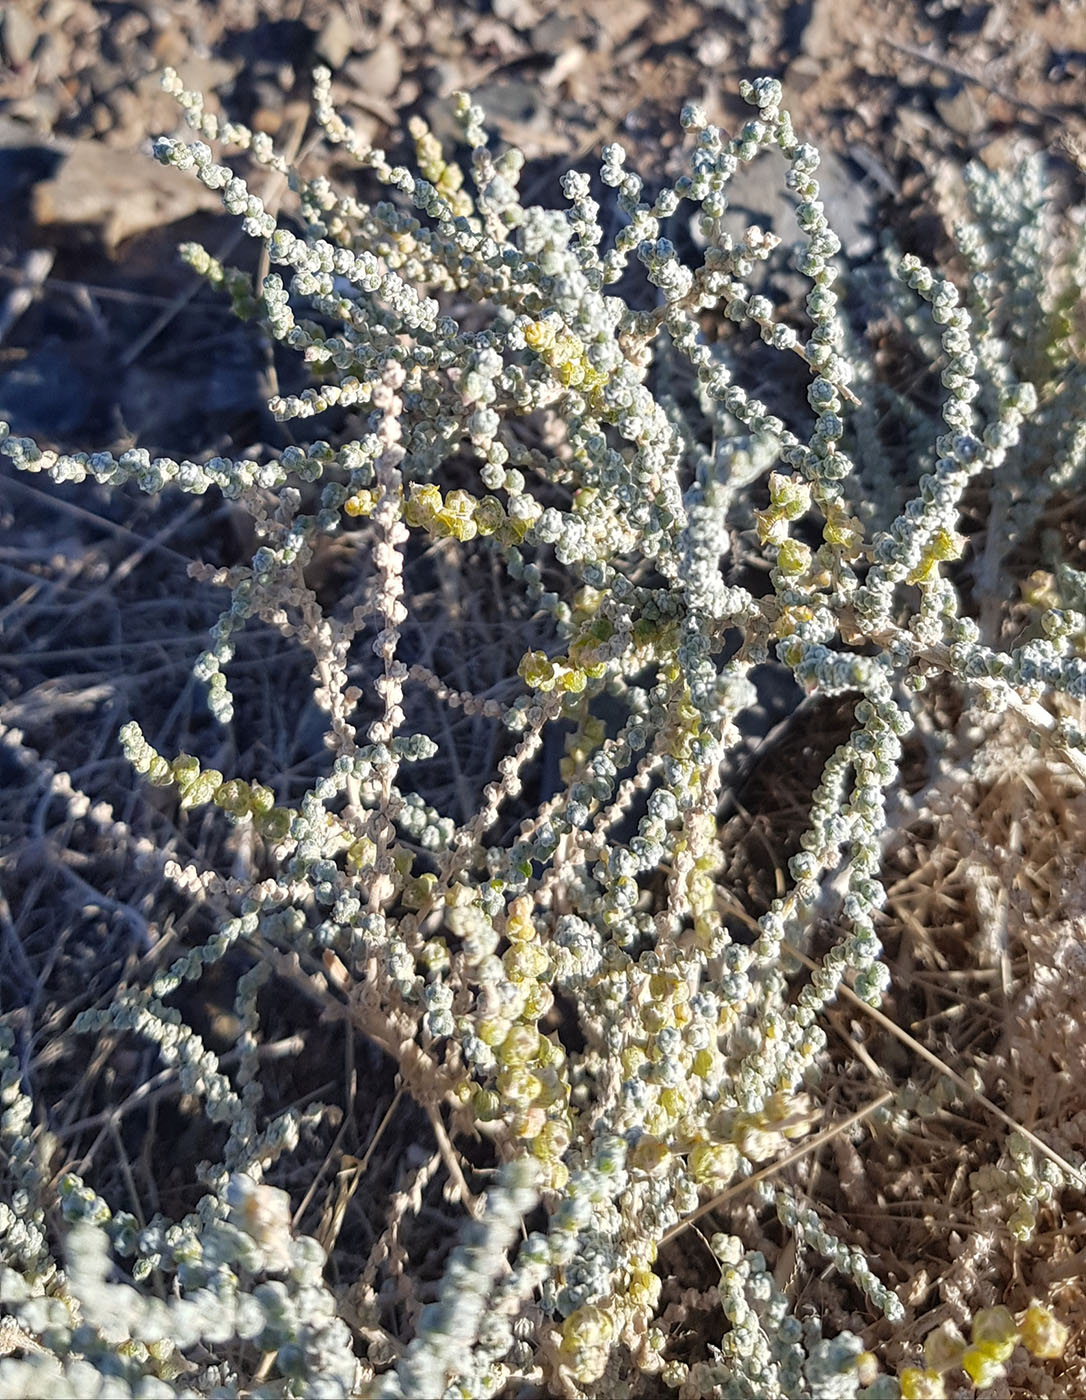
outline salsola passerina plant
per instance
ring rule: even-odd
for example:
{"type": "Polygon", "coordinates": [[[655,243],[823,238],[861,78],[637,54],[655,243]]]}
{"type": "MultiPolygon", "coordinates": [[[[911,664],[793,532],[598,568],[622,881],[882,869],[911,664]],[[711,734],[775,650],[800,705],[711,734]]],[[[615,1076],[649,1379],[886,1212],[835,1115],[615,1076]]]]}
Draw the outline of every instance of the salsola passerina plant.
{"type": "MultiPolygon", "coordinates": [[[[51,1188],[46,1123],[26,1092],[15,1035],[2,1030],[6,1198],[0,1287],[11,1334],[0,1394],[407,1396],[563,1395],[878,1396],[897,1392],[855,1335],[797,1317],[762,1256],[733,1232],[714,1236],[722,1317],[704,1360],[683,1356],[681,1308],[662,1308],[658,1250],[703,1203],[768,1167],[811,1132],[828,1042],[821,1018],[844,988],[875,1006],[889,985],[878,934],[886,837],[917,808],[898,804],[904,744],[935,686],[957,688],[973,705],[1018,716],[1031,739],[1086,775],[1083,579],[1067,567],[1053,574],[1037,637],[1001,650],[1002,614],[967,611],[963,500],[987,489],[1000,523],[973,566],[991,599],[1052,494],[1082,483],[1086,389],[1071,307],[1085,280],[1082,246],[1054,263],[1039,161],[1005,182],[976,171],[958,241],[968,267],[963,291],[911,256],[899,259],[888,304],[906,306],[945,390],[939,424],[880,384],[841,310],[836,239],[819,198],[818,151],[796,139],[775,79],[742,86],[754,115],[732,139],[687,106],[687,172],[650,199],[619,145],[605,147],[599,178],[616,193],[620,227],[607,240],[587,174],[565,175],[560,210],[522,204],[519,153],[492,154],[479,108],[456,99],[471,179],[415,124],[416,174],[358,140],[331,107],[329,74],[316,74],[317,120],[388,196],[371,205],[291,170],[268,138],[216,117],[171,74],[167,81],[202,141],[158,140],[155,156],[213,188],[265,250],[270,269],[257,279],[187,245],[186,261],[314,369],[316,385],[270,403],[282,421],[348,407],[362,427],[350,440],[291,446],[264,461],[57,453],[3,431],[3,450],[19,469],[155,492],[217,490],[251,516],[259,546],[248,563],[194,571],[230,594],[195,669],[218,722],[233,722],[229,671],[238,633],[256,618],[312,654],[316,701],[326,717],[324,774],[298,800],[186,754],[161,755],[133,722],[119,736],[137,775],[251,832],[261,874],[165,865],[174,886],[223,915],[214,936],[76,1021],[77,1032],[128,1032],[145,1040],[226,1138],[221,1160],[200,1164],[206,1193],[193,1215],[141,1224],[72,1172],[51,1188]],[[395,1061],[402,1084],[450,1139],[483,1133],[498,1173],[469,1215],[440,1283],[406,1338],[389,1336],[381,1238],[362,1280],[330,1276],[318,1241],[290,1230],[290,1200],[262,1177],[302,1144],[310,1106],[263,1114],[258,993],[273,974],[328,1005],[395,1061]],[[722,777],[756,699],[751,670],[768,664],[808,696],[847,699],[851,730],[826,761],[783,894],[755,912],[720,880],[722,777]],[[407,564],[439,541],[468,591],[501,576],[508,617],[527,637],[505,674],[460,689],[407,645],[407,564]],[[783,156],[800,232],[793,264],[809,282],[804,330],[789,323],[758,281],[780,238],[757,227],[727,231],[729,182],[772,150],[783,156]],[[248,967],[237,982],[238,1053],[228,1073],[170,998],[234,951],[248,967]],[[413,718],[443,705],[492,746],[496,765],[468,813],[434,795],[456,758],[413,718]],[[705,314],[752,328],[777,357],[780,413],[743,388],[744,342],[702,334],[705,314]],[[299,204],[293,231],[212,154],[215,140],[289,176],[299,204]],[[329,536],[350,539],[369,583],[344,607],[320,597],[306,569],[329,536]],[[694,214],[697,254],[683,259],[669,236],[694,214]],[[729,567],[736,537],[762,569],[729,567]]],[[[852,1281],[858,1305],[897,1324],[906,1310],[882,1264],[836,1238],[811,1199],[761,1173],[746,1196],[852,1281]]],[[[1044,1330],[1036,1318],[1006,1325],[982,1359],[995,1375],[1014,1339],[1044,1330]]],[[[940,1393],[938,1356],[902,1380],[913,1393],[940,1393]]]]}

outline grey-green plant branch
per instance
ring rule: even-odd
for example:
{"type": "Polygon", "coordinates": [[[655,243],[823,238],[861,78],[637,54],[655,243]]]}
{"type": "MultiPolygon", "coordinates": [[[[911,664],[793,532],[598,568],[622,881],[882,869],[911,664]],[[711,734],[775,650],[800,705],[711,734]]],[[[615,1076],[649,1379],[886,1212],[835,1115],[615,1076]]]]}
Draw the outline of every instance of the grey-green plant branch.
{"type": "MultiPolygon", "coordinates": [[[[797,1318],[761,1254],[727,1232],[711,1242],[720,1266],[718,1345],[691,1364],[662,1308],[658,1244],[706,1200],[780,1157],[818,1121],[814,1098],[828,1059],[824,1015],[844,985],[877,1006],[889,985],[879,934],[885,843],[917,807],[902,792],[903,744],[948,686],[981,711],[1015,713],[1032,742],[1086,776],[1084,577],[1061,565],[1034,636],[1006,648],[1003,626],[1018,556],[1056,492],[1083,489],[1086,383],[1073,307],[1086,284],[1086,241],[1056,243],[1041,158],[1006,177],[971,168],[957,241],[965,271],[960,286],[907,255],[863,274],[914,335],[943,387],[937,419],[882,383],[840,300],[851,280],[819,195],[817,150],[796,137],[775,79],[743,84],[751,119],[729,139],[694,105],[683,109],[687,172],[650,198],[617,144],[604,148],[599,179],[616,194],[618,231],[607,239],[588,174],[566,174],[559,210],[521,204],[519,152],[494,153],[477,106],[456,99],[469,177],[416,122],[417,173],[362,142],[331,107],[329,74],[316,73],[316,119],[386,197],[371,204],[288,168],[267,137],[218,118],[167,76],[199,140],[158,139],[155,157],[213,189],[265,250],[270,270],[257,279],[188,244],[188,264],[315,372],[314,387],[270,402],[283,422],[348,408],[358,431],[251,460],[176,461],[143,451],[59,454],[0,427],[3,450],[19,470],[146,491],[218,492],[250,515],[259,544],[248,563],[194,571],[229,597],[194,668],[218,723],[232,725],[231,665],[239,632],[259,620],[310,653],[328,756],[321,777],[292,803],[271,785],[157,752],[134,721],[119,736],[139,779],[249,830],[265,855],[263,877],[165,862],[164,878],[223,915],[214,936],[77,1021],[78,1033],[128,1032],[146,1041],[226,1138],[195,1214],[141,1224],[73,1172],[50,1186],[48,1112],[29,1096],[18,1036],[1,1030],[5,1196],[0,1208],[0,1299],[19,1336],[0,1363],[0,1395],[508,1397],[518,1394],[826,1397],[899,1393],[851,1331],[823,1338],[817,1317],[797,1318]],[[331,1281],[317,1240],[291,1231],[289,1201],[265,1180],[321,1105],[264,1113],[258,994],[273,973],[328,1004],[394,1059],[407,1093],[449,1116],[451,1136],[483,1133],[498,1170],[404,1345],[390,1337],[375,1265],[353,1291],[331,1281]],[[847,698],[852,728],[825,764],[786,886],[740,938],[720,879],[722,775],[756,699],[751,670],[773,664],[807,696],[847,698]],[[499,572],[531,635],[500,683],[464,690],[404,649],[408,560],[444,540],[468,589],[499,572]],[[792,263],[809,285],[802,329],[763,290],[780,238],[758,227],[728,232],[730,183],[776,151],[801,232],[792,263]],[[414,719],[439,705],[491,728],[500,757],[467,816],[434,785],[441,744],[414,719]],[[240,1053],[224,1068],[170,998],[234,948],[248,959],[236,996],[240,1053]],[[365,601],[342,610],[321,601],[306,569],[328,536],[349,539],[369,580],[365,601]],[[212,150],[215,141],[289,175],[297,210],[278,218],[212,150]],[[777,358],[778,412],[742,387],[752,336],[704,336],[706,314],[753,331],[777,358]],[[980,495],[994,523],[986,535],[963,526],[963,503],[980,495]],[[538,776],[553,735],[565,751],[549,787],[538,776]],[[679,255],[679,231],[693,218],[695,253],[679,255]],[[758,567],[731,569],[736,539],[758,567]],[[641,275],[635,306],[618,291],[641,275]]],[[[881,1262],[839,1241],[803,1193],[760,1176],[749,1191],[806,1250],[850,1278],[859,1306],[898,1325],[907,1309],[881,1262]]],[[[972,1343],[998,1369],[1009,1331],[992,1322],[972,1343]]],[[[1055,1196],[1061,1174],[1044,1161],[1031,1176],[1055,1196]]]]}

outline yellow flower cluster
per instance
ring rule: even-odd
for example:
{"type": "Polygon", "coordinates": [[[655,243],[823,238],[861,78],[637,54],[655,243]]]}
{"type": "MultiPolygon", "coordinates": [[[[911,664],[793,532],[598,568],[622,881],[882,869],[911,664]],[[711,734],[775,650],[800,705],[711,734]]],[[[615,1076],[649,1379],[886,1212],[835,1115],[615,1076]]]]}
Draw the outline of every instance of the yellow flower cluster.
{"type": "Polygon", "coordinates": [[[212,802],[238,821],[251,818],[258,833],[270,840],[281,840],[288,834],[295,812],[291,809],[276,807],[272,790],[258,783],[250,784],[238,779],[225,780],[222,772],[214,769],[203,769],[197,757],[181,752],[172,761],[152,752],[142,767],[151,785],[159,787],[176,786],[183,810],[212,802]]]}
{"type": "Polygon", "coordinates": [[[578,694],[584,690],[590,677],[602,674],[604,668],[602,664],[584,667],[571,665],[568,657],[549,658],[543,651],[528,651],[518,665],[518,675],[530,688],[545,693],[556,691],[561,693],[578,694]]]}
{"type": "Polygon", "coordinates": [[[534,519],[542,511],[541,506],[516,518],[509,516],[498,497],[487,495],[480,499],[463,489],[455,489],[444,495],[435,483],[412,483],[403,516],[409,525],[424,529],[436,539],[453,537],[465,543],[479,536],[496,535],[502,545],[515,545],[522,541],[534,519]]]}
{"type": "Polygon", "coordinates": [[[552,961],[541,946],[532,915],[532,899],[522,895],[511,902],[506,915],[505,934],[509,946],[501,958],[505,976],[518,992],[516,1014],[498,1015],[479,1023],[479,1038],[494,1049],[498,1070],[494,1090],[477,1088],[472,1101],[479,1118],[487,1122],[503,1117],[514,1137],[527,1143],[541,1168],[540,1184],[545,1189],[561,1191],[570,1175],[563,1161],[573,1133],[568,1076],[564,1072],[566,1057],[556,1035],[544,1035],[538,1025],[554,1004],[549,982],[552,961]]]}
{"type": "Polygon", "coordinates": [[[823,536],[825,542],[839,552],[845,559],[855,559],[863,542],[864,532],[862,523],[837,501],[826,501],[822,507],[825,517],[823,536]]]}
{"type": "Polygon", "coordinates": [[[258,833],[270,840],[282,840],[288,833],[295,814],[293,809],[275,806],[274,795],[270,789],[260,784],[249,784],[240,779],[221,780],[222,774],[214,774],[221,782],[209,800],[239,820],[251,816],[258,833]]]}
{"type": "Polygon", "coordinates": [[[788,540],[788,524],[802,517],[810,509],[811,497],[810,487],[797,477],[774,472],[769,477],[770,504],[766,509],[754,512],[760,543],[780,547],[788,540]]]}
{"type": "Polygon", "coordinates": [[[1056,1359],[1062,1355],[1069,1336],[1069,1329],[1043,1304],[1033,1301],[1018,1323],[1005,1305],[982,1309],[973,1317],[970,1339],[966,1340],[953,1324],[946,1324],[928,1336],[924,1346],[925,1367],[907,1367],[899,1375],[902,1400],[944,1400],[947,1391],[944,1373],[957,1369],[964,1371],[978,1390],[995,1385],[1004,1376],[1005,1364],[1019,1342],[1037,1359],[1056,1359]]]}
{"type": "Polygon", "coordinates": [[[540,355],[562,385],[585,393],[594,409],[599,407],[597,392],[607,383],[608,375],[592,365],[585,346],[579,338],[564,327],[556,317],[532,322],[523,330],[526,344],[540,355]]]}
{"type": "Polygon", "coordinates": [[[420,172],[447,201],[454,215],[460,217],[470,216],[474,211],[473,201],[463,188],[464,178],[462,169],[455,163],[446,161],[443,154],[441,144],[421,117],[413,116],[409,123],[409,131],[414,141],[417,165],[420,172]]]}
{"type": "Polygon", "coordinates": [[[965,545],[965,537],[958,533],[941,527],[935,530],[923,551],[920,560],[907,576],[907,581],[913,584],[925,582],[932,577],[938,564],[959,558],[965,545]]]}
{"type": "Polygon", "coordinates": [[[565,755],[560,761],[560,774],[564,782],[569,783],[584,770],[589,760],[599,749],[605,739],[606,727],[603,721],[590,713],[586,704],[583,709],[577,729],[568,735],[565,741],[565,755]]]}

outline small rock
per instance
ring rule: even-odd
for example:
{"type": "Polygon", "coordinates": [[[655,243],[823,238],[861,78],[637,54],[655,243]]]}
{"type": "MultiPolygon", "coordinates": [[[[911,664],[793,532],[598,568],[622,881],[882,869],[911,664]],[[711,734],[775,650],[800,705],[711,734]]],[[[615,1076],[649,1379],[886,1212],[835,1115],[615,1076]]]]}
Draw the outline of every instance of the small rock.
{"type": "Polygon", "coordinates": [[[0,32],[0,48],[7,63],[17,68],[30,60],[38,36],[37,28],[32,19],[21,6],[9,3],[3,14],[0,32]]]}
{"type": "Polygon", "coordinates": [[[842,38],[840,12],[836,0],[814,0],[808,21],[803,30],[800,45],[802,52],[810,58],[825,59],[840,51],[842,38]]]}
{"type": "Polygon", "coordinates": [[[845,254],[851,259],[862,259],[873,251],[876,242],[873,232],[875,209],[874,191],[868,179],[856,177],[835,153],[827,150],[818,171],[821,195],[829,223],[840,239],[845,254]]]}
{"type": "Polygon", "coordinates": [[[187,56],[188,48],[183,34],[179,29],[168,27],[160,30],[151,46],[151,55],[156,65],[161,68],[168,67],[175,67],[187,56]]]}
{"type": "Polygon", "coordinates": [[[474,98],[483,109],[491,126],[500,128],[503,123],[511,123],[520,126],[531,126],[543,120],[543,114],[538,84],[515,78],[509,78],[481,85],[475,89],[474,98]]]}
{"type": "Polygon", "coordinates": [[[354,28],[342,10],[334,9],[329,14],[314,43],[314,55],[334,70],[340,69],[354,48],[354,28]]]}
{"type": "Polygon", "coordinates": [[[938,125],[930,114],[909,106],[899,104],[894,115],[897,134],[910,152],[917,152],[933,140],[933,129],[938,125]]]}
{"type": "Polygon", "coordinates": [[[273,76],[265,73],[246,75],[246,97],[250,105],[247,123],[253,130],[275,135],[282,125],[282,90],[273,76]]]}
{"type": "Polygon", "coordinates": [[[345,74],[364,94],[374,97],[389,99],[395,94],[401,79],[401,56],[399,44],[391,38],[384,38],[365,56],[350,60],[345,66],[345,74]]]}
{"type": "Polygon", "coordinates": [[[61,107],[56,84],[45,87],[40,87],[26,97],[8,102],[5,106],[4,115],[16,120],[21,124],[27,124],[40,134],[50,136],[56,128],[61,116],[61,107]]]}
{"type": "Polygon", "coordinates": [[[789,64],[784,77],[786,95],[792,99],[805,93],[815,86],[824,75],[824,65],[812,56],[801,54],[789,64]]]}
{"type": "Polygon", "coordinates": [[[974,137],[986,127],[986,116],[984,110],[977,102],[968,86],[964,85],[952,94],[938,97],[933,105],[947,127],[958,135],[965,137],[974,137]]]}
{"type": "Polygon", "coordinates": [[[47,33],[54,32],[60,28],[78,9],[77,0],[47,0],[41,10],[41,19],[47,33]]]}
{"type": "Polygon", "coordinates": [[[138,94],[134,89],[121,87],[111,94],[106,104],[112,116],[111,126],[106,135],[110,145],[132,149],[148,134],[145,125],[146,113],[138,94]]]}
{"type": "Polygon", "coordinates": [[[35,83],[38,88],[54,83],[67,75],[71,61],[72,42],[62,31],[53,32],[49,31],[42,35],[34,49],[35,83]]]}
{"type": "Polygon", "coordinates": [[[979,152],[980,159],[989,170],[997,172],[1014,169],[1022,153],[1020,145],[1021,138],[1017,133],[1009,132],[999,135],[987,143],[979,152]]]}
{"type": "Polygon", "coordinates": [[[561,51],[556,57],[550,69],[540,76],[540,85],[549,90],[559,88],[574,73],[581,67],[587,55],[583,46],[575,44],[561,51]]]}
{"type": "Polygon", "coordinates": [[[719,30],[711,28],[694,42],[694,53],[697,61],[704,70],[722,68],[729,62],[732,52],[732,44],[728,36],[719,30]]]}
{"type": "Polygon", "coordinates": [[[990,44],[1003,44],[1014,41],[1015,33],[1015,21],[1009,5],[1002,3],[989,6],[980,31],[980,38],[990,44]]]}
{"type": "Polygon", "coordinates": [[[537,53],[550,54],[558,53],[575,43],[578,37],[580,26],[572,16],[552,13],[532,28],[530,35],[532,47],[537,53]]]}
{"type": "Polygon", "coordinates": [[[724,216],[724,226],[733,237],[741,241],[747,227],[753,223],[772,232],[789,244],[798,237],[799,231],[794,212],[794,202],[786,192],[783,177],[786,166],[781,159],[774,155],[757,160],[744,167],[740,176],[729,186],[727,211],[724,216]]]}
{"type": "Polygon", "coordinates": [[[492,54],[503,62],[514,61],[523,57],[528,51],[525,39],[519,30],[493,16],[484,15],[480,17],[473,31],[473,48],[476,53],[492,54]]]}
{"type": "MultiPolygon", "coordinates": [[[[426,40],[426,31],[416,18],[409,12],[404,12],[401,17],[398,24],[398,33],[400,44],[404,51],[412,51],[418,49],[426,40]]],[[[454,17],[460,14],[460,9],[454,8],[450,12],[454,17]]]]}
{"type": "MultiPolygon", "coordinates": [[[[671,6],[659,8],[651,29],[651,40],[654,45],[667,46],[680,44],[695,34],[705,30],[707,23],[705,12],[701,4],[689,3],[678,3],[671,6]]],[[[712,8],[720,8],[716,0],[704,0],[712,8]]],[[[760,0],[750,0],[751,7],[756,8],[760,0]]]]}
{"type": "Polygon", "coordinates": [[[658,8],[648,3],[648,0],[618,0],[604,8],[595,4],[589,12],[595,22],[606,35],[610,44],[616,48],[623,44],[653,13],[658,8]]]}
{"type": "MultiPolygon", "coordinates": [[[[210,55],[202,57],[189,51],[174,66],[186,88],[203,94],[207,96],[232,82],[242,66],[240,60],[233,61],[210,55]]],[[[160,75],[155,74],[156,83],[161,87],[160,75]]]]}
{"type": "Polygon", "coordinates": [[[143,153],[116,150],[89,139],[74,142],[52,178],[37,183],[32,194],[32,212],[37,225],[62,238],[84,239],[89,235],[97,239],[108,253],[113,251],[124,239],[178,220],[200,209],[221,209],[220,198],[197,181],[161,166],[143,153]]]}
{"type": "Polygon", "coordinates": [[[517,30],[526,32],[540,21],[540,10],[529,0],[492,0],[493,13],[497,18],[517,30]]]}
{"type": "MultiPolygon", "coordinates": [[[[131,104],[124,98],[114,107],[124,115],[125,126],[121,130],[110,134],[110,144],[136,147],[146,138],[181,128],[182,120],[180,109],[174,99],[162,89],[160,68],[140,76],[135,83],[121,91],[133,96],[137,101],[131,104]]],[[[185,89],[201,92],[208,100],[209,110],[217,111],[216,93],[231,84],[238,66],[216,59],[202,59],[191,56],[177,64],[163,65],[176,67],[185,89]]]]}
{"type": "Polygon", "coordinates": [[[104,101],[98,101],[90,110],[90,125],[95,134],[104,137],[112,128],[114,121],[114,115],[108,103],[104,101]]]}

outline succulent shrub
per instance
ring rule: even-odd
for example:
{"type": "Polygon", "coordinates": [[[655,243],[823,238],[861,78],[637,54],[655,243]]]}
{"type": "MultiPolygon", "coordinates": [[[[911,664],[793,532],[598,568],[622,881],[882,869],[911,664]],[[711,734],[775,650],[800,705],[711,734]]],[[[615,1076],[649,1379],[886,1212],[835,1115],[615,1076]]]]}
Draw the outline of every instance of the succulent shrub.
{"type": "MultiPolygon", "coordinates": [[[[615,193],[618,231],[606,237],[590,176],[570,171],[557,210],[522,203],[518,151],[493,152],[478,107],[457,98],[468,175],[417,122],[415,172],[360,141],[331,105],[329,74],[315,75],[316,118],[385,197],[369,202],[292,170],[267,137],[217,117],[167,75],[198,140],[158,139],[154,156],[215,190],[267,256],[256,277],[187,244],[187,263],[314,371],[313,386],[270,402],[284,423],[343,409],[355,430],[249,461],[52,452],[0,426],[0,448],[20,470],[147,491],[218,492],[250,516],[257,546],[247,562],[194,571],[229,595],[194,668],[218,724],[235,722],[230,670],[240,630],[261,621],[310,654],[326,749],[322,773],[299,798],[186,753],[160,753],[134,721],[119,736],[138,779],[247,832],[257,854],[243,871],[165,864],[164,878],[217,915],[215,933],[76,1020],[78,1034],[126,1033],[151,1046],[223,1141],[194,1213],[141,1223],[72,1170],[54,1180],[47,1111],[28,1093],[17,1024],[0,1031],[5,1165],[0,1296],[8,1319],[0,1394],[481,1396],[505,1394],[894,1395],[898,1385],[852,1331],[799,1315],[740,1225],[716,1235],[718,1334],[702,1360],[683,1356],[681,1311],[662,1306],[661,1250],[709,1200],[738,1191],[848,1279],[867,1317],[902,1323],[901,1279],[834,1235],[812,1200],[766,1170],[810,1136],[828,1053],[824,1014],[846,992],[876,1007],[890,984],[880,936],[885,845],[919,808],[902,775],[906,740],[933,727],[932,692],[955,691],[977,711],[1014,716],[1034,746],[1086,777],[1084,577],[1057,559],[1034,581],[1036,628],[1015,637],[1008,617],[1015,577],[1049,503],[1083,484],[1086,390],[1075,304],[1086,281],[1086,241],[1058,249],[1039,158],[1006,179],[971,170],[958,234],[960,285],[908,255],[849,276],[819,195],[817,150],[796,137],[775,79],[742,85],[752,116],[733,138],[685,107],[686,172],[650,197],[618,144],[604,148],[598,179],[615,193]],[[335,1244],[291,1229],[291,1198],[264,1180],[286,1154],[302,1155],[315,1104],[264,1113],[258,995],[273,974],[324,1003],[395,1062],[403,1088],[452,1142],[478,1137],[497,1172],[484,1197],[462,1190],[465,1227],[409,1337],[392,1337],[377,1264],[352,1283],[328,1269],[335,1244]],[[847,708],[847,729],[825,763],[779,897],[755,909],[722,878],[724,778],[757,709],[756,668],[771,672],[792,706],[831,699],[847,708]],[[467,689],[405,642],[414,607],[407,565],[443,549],[465,591],[500,586],[508,626],[467,689]],[[759,227],[730,231],[729,184],[775,151],[801,230],[791,260],[808,285],[803,316],[775,303],[762,276],[781,239],[759,227]],[[942,387],[937,405],[914,402],[880,375],[841,303],[860,284],[911,332],[942,387]],[[236,954],[238,1053],[226,1068],[171,999],[236,954]],[[210,144],[217,141],[290,178],[295,214],[274,216],[210,144]],[[346,540],[365,582],[343,605],[314,584],[312,564],[329,539],[346,540]],[[450,775],[465,737],[494,758],[467,811],[450,775]],[[742,386],[754,355],[773,363],[773,405],[742,386]],[[706,318],[738,330],[710,338],[706,318]]],[[[1025,1320],[982,1318],[969,1354],[987,1383],[1021,1337],[1056,1355],[1060,1325],[1038,1306],[1025,1320]]],[[[935,1394],[965,1341],[902,1374],[908,1394],[935,1394]]],[[[1041,1160],[1053,1193],[1079,1172],[1041,1160]]],[[[871,1119],[901,1130],[908,1114],[881,1105],[871,1119]]]]}

